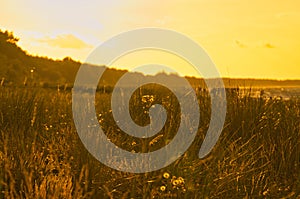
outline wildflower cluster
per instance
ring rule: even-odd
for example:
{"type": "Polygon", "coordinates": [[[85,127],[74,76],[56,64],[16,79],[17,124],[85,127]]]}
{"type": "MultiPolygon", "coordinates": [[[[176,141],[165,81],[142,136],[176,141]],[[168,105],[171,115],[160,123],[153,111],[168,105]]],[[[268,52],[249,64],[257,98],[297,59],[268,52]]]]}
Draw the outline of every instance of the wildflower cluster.
{"type": "Polygon", "coordinates": [[[171,176],[168,172],[164,172],[162,176],[162,181],[163,185],[161,185],[159,189],[160,189],[161,192],[169,193],[178,192],[186,192],[185,183],[185,181],[183,177],[181,177],[171,176]]]}

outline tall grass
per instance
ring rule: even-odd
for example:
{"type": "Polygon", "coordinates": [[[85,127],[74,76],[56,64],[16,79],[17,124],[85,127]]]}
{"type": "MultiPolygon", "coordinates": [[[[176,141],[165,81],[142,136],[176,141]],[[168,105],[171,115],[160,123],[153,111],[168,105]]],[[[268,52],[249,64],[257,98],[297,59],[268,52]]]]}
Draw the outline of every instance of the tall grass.
{"type": "MultiPolygon", "coordinates": [[[[199,101],[201,119],[197,137],[187,152],[172,164],[160,170],[144,174],[136,174],[126,173],[114,170],[100,163],[88,153],[78,137],[72,120],[71,103],[71,93],[37,88],[16,89],[0,87],[0,198],[164,198],[168,197],[175,198],[296,198],[300,196],[300,100],[295,98],[287,101],[275,99],[252,98],[248,96],[239,97],[237,93],[228,93],[228,106],[226,122],[220,139],[211,153],[205,159],[198,159],[197,155],[209,124],[210,116],[210,99],[208,93],[201,89],[197,93],[199,101]]],[[[110,105],[110,94],[97,94],[96,98],[102,101],[96,105],[99,122],[110,139],[119,146],[129,151],[141,152],[157,150],[169,142],[174,136],[178,127],[178,103],[172,94],[163,88],[145,87],[135,93],[131,100],[131,115],[135,122],[141,125],[145,125],[150,121],[147,115],[147,111],[151,104],[158,102],[164,105],[168,110],[169,118],[166,125],[160,133],[153,137],[145,139],[134,138],[120,131],[113,120],[110,105]],[[142,96],[150,93],[155,97],[151,100],[141,101],[142,96]]]]}

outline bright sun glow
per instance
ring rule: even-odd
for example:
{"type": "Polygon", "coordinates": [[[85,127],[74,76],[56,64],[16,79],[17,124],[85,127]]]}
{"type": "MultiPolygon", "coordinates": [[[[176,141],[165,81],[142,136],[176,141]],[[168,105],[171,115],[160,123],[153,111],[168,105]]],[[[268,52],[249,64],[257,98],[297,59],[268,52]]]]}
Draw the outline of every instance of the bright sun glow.
{"type": "MultiPolygon", "coordinates": [[[[300,79],[300,38],[300,1],[292,0],[274,2],[270,0],[262,1],[256,0],[252,1],[220,0],[194,0],[186,1],[176,0],[158,1],[118,0],[108,2],[103,0],[77,1],[66,0],[62,1],[30,0],[24,1],[20,0],[2,1],[0,11],[1,28],[13,31],[17,37],[20,37],[19,45],[25,50],[34,55],[41,55],[59,59],[70,56],[77,60],[83,61],[95,47],[116,34],[132,29],[144,27],[157,27],[171,29],[184,34],[196,41],[204,48],[214,61],[223,77],[252,77],[259,78],[300,79]]],[[[165,54],[158,55],[157,52],[152,52],[148,55],[144,54],[130,55],[119,60],[115,65],[124,68],[129,68],[137,64],[166,62],[181,74],[197,75],[191,66],[187,67],[183,61],[165,54]]]]}

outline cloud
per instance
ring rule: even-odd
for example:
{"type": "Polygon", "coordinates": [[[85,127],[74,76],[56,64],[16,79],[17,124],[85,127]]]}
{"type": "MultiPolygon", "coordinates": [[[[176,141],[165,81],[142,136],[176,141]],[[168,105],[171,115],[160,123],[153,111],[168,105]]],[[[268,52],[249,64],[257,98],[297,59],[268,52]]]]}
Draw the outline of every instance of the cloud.
{"type": "Polygon", "coordinates": [[[235,44],[239,47],[242,48],[246,48],[247,46],[247,45],[238,40],[235,40],[235,44]]]}
{"type": "Polygon", "coordinates": [[[297,12],[282,12],[280,13],[279,13],[275,15],[277,18],[281,18],[294,17],[299,17],[299,13],[297,12]]]}
{"type": "Polygon", "coordinates": [[[275,48],[275,46],[273,44],[269,43],[265,43],[263,46],[263,47],[268,48],[275,48]]]}
{"type": "Polygon", "coordinates": [[[91,48],[92,46],[86,43],[82,40],[71,34],[64,34],[60,35],[57,35],[57,36],[53,38],[49,37],[46,37],[42,39],[38,39],[39,43],[40,42],[46,43],[51,46],[63,48],[80,49],[87,48],[91,48]]]}
{"type": "Polygon", "coordinates": [[[240,48],[268,48],[270,49],[275,48],[277,47],[273,44],[268,42],[262,43],[255,42],[247,44],[238,40],[235,40],[234,42],[235,46],[238,46],[240,48]]]}

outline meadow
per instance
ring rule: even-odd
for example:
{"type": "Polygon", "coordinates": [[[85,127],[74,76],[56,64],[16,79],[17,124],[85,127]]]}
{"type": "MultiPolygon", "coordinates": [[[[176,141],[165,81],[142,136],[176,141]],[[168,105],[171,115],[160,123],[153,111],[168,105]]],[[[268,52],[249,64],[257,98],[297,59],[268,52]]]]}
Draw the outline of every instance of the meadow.
{"type": "MultiPolygon", "coordinates": [[[[100,163],[85,149],[78,136],[73,122],[72,111],[71,91],[29,87],[25,88],[0,87],[0,198],[190,198],[300,198],[300,99],[295,97],[288,100],[284,100],[280,98],[266,98],[260,97],[254,98],[249,95],[240,96],[238,90],[233,90],[227,93],[227,114],[224,129],[218,142],[211,153],[203,159],[199,159],[197,155],[209,124],[210,118],[210,96],[205,90],[197,90],[197,95],[199,102],[201,120],[196,138],[186,153],[172,164],[160,170],[143,174],[137,174],[121,172],[110,168],[100,163]]],[[[131,112],[133,120],[137,123],[143,125],[149,122],[147,111],[152,103],[160,103],[165,106],[170,117],[166,125],[160,133],[150,138],[144,139],[138,139],[121,132],[113,120],[110,105],[110,93],[97,92],[96,100],[101,98],[102,102],[96,104],[99,123],[110,140],[120,147],[132,152],[143,152],[152,151],[162,147],[173,138],[177,130],[178,108],[179,104],[171,93],[163,88],[153,89],[145,87],[134,94],[131,100],[131,112]],[[143,98],[146,94],[152,97],[143,98]]]]}

